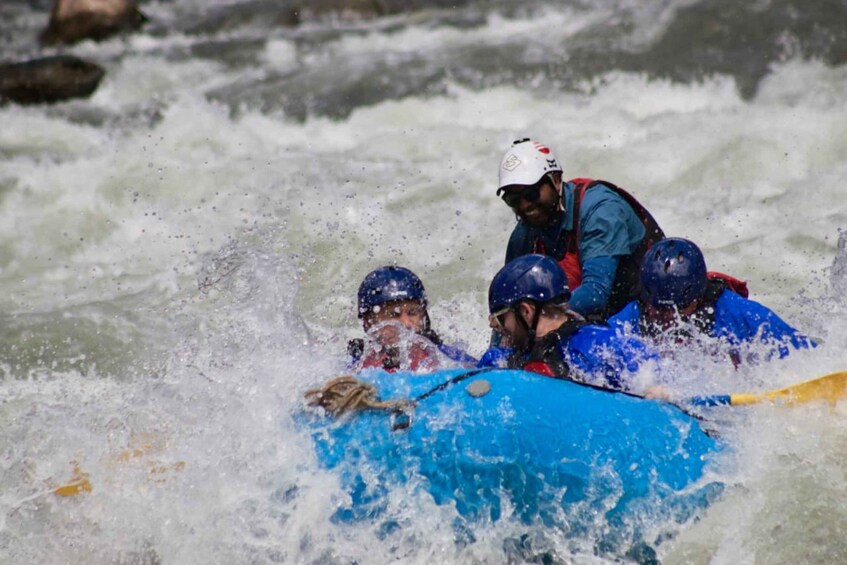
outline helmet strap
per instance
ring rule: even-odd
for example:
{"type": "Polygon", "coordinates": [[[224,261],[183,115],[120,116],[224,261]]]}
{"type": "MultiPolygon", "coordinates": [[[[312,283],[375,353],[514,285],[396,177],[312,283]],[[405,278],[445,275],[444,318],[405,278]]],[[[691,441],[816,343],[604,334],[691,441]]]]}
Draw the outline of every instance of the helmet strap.
{"type": "Polygon", "coordinates": [[[521,302],[531,303],[534,307],[531,323],[527,323],[520,311],[520,302],[515,309],[516,317],[519,323],[524,329],[528,337],[528,345],[525,351],[531,351],[535,344],[536,338],[537,327],[541,310],[540,306],[537,302],[529,300],[527,300],[521,302]]]}
{"type": "MultiPolygon", "coordinates": [[[[542,178],[547,178],[557,196],[556,208],[556,212],[551,219],[551,225],[560,223],[561,216],[564,212],[564,194],[563,196],[564,185],[560,177],[559,186],[556,183],[553,172],[547,172],[542,178]]],[[[520,213],[513,209],[517,223],[525,221],[520,213]]],[[[540,178],[538,182],[542,182],[540,178]]]]}
{"type": "Polygon", "coordinates": [[[534,309],[531,327],[529,332],[530,342],[531,347],[534,346],[536,339],[537,328],[542,308],[540,304],[536,302],[533,302],[534,309]]]}
{"type": "Polygon", "coordinates": [[[546,175],[550,181],[552,185],[558,196],[558,200],[557,207],[561,212],[565,212],[564,199],[564,183],[562,179],[561,173],[559,173],[558,186],[556,180],[556,172],[551,172],[546,175]]]}

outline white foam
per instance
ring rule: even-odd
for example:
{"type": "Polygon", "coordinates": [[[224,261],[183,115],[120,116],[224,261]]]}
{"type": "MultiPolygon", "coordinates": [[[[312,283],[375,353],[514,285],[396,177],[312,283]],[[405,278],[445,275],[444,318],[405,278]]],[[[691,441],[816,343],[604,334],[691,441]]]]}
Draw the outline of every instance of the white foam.
{"type": "MultiPolygon", "coordinates": [[[[6,400],[0,413],[3,525],[33,562],[50,555],[78,561],[114,561],[117,552],[153,551],[166,562],[265,561],[277,550],[289,561],[320,560],[329,546],[343,556],[392,560],[395,539],[409,561],[497,560],[508,528],[479,528],[477,545],[451,553],[450,510],[421,500],[409,512],[419,518],[406,537],[383,540],[368,526],[343,529],[328,522],[340,494],[331,475],[317,470],[308,445],[287,419],[304,389],[341,369],[346,338],[360,334],[353,298],[362,276],[380,264],[400,263],[418,272],[427,287],[436,331],[479,354],[487,342],[487,283],[501,264],[513,216],[495,195],[497,163],[513,139],[529,135],[553,147],[570,175],[603,178],[626,187],[651,209],[670,235],[690,236],[703,246],[710,267],[747,279],[754,296],[826,343],[777,364],[734,371],[699,365],[711,391],[735,392],[749,384],[774,388],[844,368],[844,302],[827,293],[838,228],[847,223],[845,70],[793,59],[775,68],[752,100],[741,100],[731,79],[720,77],[689,85],[615,72],[577,93],[501,86],[477,92],[452,84],[444,96],[410,97],[356,109],[344,120],[311,117],[303,123],[245,108],[237,112],[207,99],[204,92],[267,69],[234,70],[202,59],[172,63],[155,55],[162,44],[150,38],[134,40],[136,53],[118,61],[93,99],[75,106],[106,117],[102,127],[64,118],[72,109],[0,107],[0,289],[0,308],[16,358],[4,361],[3,375],[40,379],[3,382],[6,400]],[[179,478],[151,485],[142,466],[110,472],[107,455],[128,447],[129,430],[172,436],[163,462],[189,461],[179,478]],[[47,479],[64,480],[79,456],[98,482],[89,497],[33,502],[47,479]],[[234,249],[248,249],[232,284],[201,291],[198,279],[234,249]],[[32,329],[61,323],[67,355],[104,356],[94,360],[29,349],[32,329]],[[100,331],[139,351],[121,370],[104,375],[97,368],[118,356],[96,339],[100,331]],[[56,370],[61,361],[94,368],[90,373],[56,370]],[[36,461],[36,484],[27,482],[24,461],[36,461]],[[49,545],[24,541],[40,530],[49,532],[49,545]],[[75,328],[88,320],[95,329],[88,334],[75,328]],[[278,488],[299,488],[289,499],[278,488]]],[[[801,438],[841,436],[840,413],[825,418],[814,411],[792,415],[767,412],[731,441],[752,463],[734,478],[754,495],[748,509],[743,494],[715,508],[715,516],[736,519],[730,531],[709,518],[671,548],[694,550],[701,539],[713,540],[707,554],[733,563],[774,542],[757,524],[771,524],[767,516],[807,509],[800,495],[823,476],[830,476],[822,492],[836,496],[844,487],[832,443],[810,451],[801,438]],[[812,474],[797,484],[788,475],[795,470],[812,474]],[[770,488],[799,490],[771,499],[770,488]],[[826,471],[818,475],[802,459],[826,471]]],[[[342,39],[326,51],[362,56],[390,47],[408,55],[438,39],[444,50],[501,34],[505,41],[534,34],[543,23],[562,24],[573,34],[592,22],[548,11],[528,20],[491,18],[473,31],[415,27],[342,39]]],[[[275,37],[261,53],[262,65],[281,71],[298,63],[294,44],[275,37]]],[[[775,555],[788,556],[805,531],[797,519],[775,555]]],[[[812,498],[824,517],[841,518],[837,506],[812,498]]],[[[692,394],[700,384],[693,371],[685,385],[692,394]]]]}

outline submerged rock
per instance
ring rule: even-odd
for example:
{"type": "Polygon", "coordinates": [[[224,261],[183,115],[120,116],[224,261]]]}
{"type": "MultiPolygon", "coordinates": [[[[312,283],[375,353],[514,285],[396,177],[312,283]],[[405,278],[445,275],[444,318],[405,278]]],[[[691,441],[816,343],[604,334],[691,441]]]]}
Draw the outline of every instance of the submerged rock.
{"type": "Polygon", "coordinates": [[[296,23],[307,21],[321,20],[330,17],[345,19],[372,18],[400,14],[405,14],[428,9],[457,8],[467,4],[468,0],[294,0],[291,4],[290,9],[296,23]]]}
{"type": "Polygon", "coordinates": [[[230,31],[245,26],[255,26],[268,29],[278,27],[295,27],[305,24],[324,24],[330,22],[353,22],[368,21],[384,17],[438,9],[455,8],[469,3],[469,0],[247,0],[237,3],[212,7],[206,11],[197,15],[194,21],[178,23],[187,34],[211,34],[230,31]]]}
{"type": "Polygon", "coordinates": [[[74,43],[86,39],[101,40],[122,32],[136,30],[148,20],[132,0],[56,0],[47,29],[40,36],[41,43],[46,45],[74,43]]]}
{"type": "Polygon", "coordinates": [[[87,97],[97,88],[105,72],[103,68],[93,63],[72,56],[62,55],[30,60],[23,62],[7,64],[0,64],[0,103],[9,101],[24,104],[50,103],[78,97],[87,97]]]}

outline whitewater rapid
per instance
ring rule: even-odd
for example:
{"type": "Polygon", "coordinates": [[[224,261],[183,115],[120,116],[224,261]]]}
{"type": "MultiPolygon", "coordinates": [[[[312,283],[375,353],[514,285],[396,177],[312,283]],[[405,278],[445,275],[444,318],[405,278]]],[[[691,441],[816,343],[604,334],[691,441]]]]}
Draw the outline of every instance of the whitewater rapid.
{"type": "MultiPolygon", "coordinates": [[[[683,83],[615,69],[569,90],[549,88],[549,77],[539,70],[538,81],[470,88],[465,80],[444,79],[443,87],[355,105],[336,114],[314,111],[333,97],[311,100],[299,88],[334,80],[326,65],[340,75],[362,71],[374,89],[386,88],[369,65],[377,57],[428,54],[426,45],[495,45],[535,35],[547,16],[572,35],[611,16],[606,8],[571,18],[570,8],[540,16],[492,16],[470,31],[427,25],[355,29],[309,49],[284,34],[263,40],[257,65],[183,56],[197,41],[185,33],[149,34],[78,47],[78,53],[110,60],[107,78],[92,98],[49,107],[0,106],[0,563],[93,563],[440,562],[500,562],[504,540],[516,532],[504,525],[480,527],[474,545],[456,546],[449,510],[421,497],[405,531],[387,539],[373,525],[341,526],[329,520],[340,496],[337,479],[317,466],[308,439],[290,422],[303,390],[343,370],[346,339],[359,335],[354,298],[361,277],[377,266],[394,262],[414,269],[428,288],[433,324],[444,337],[478,355],[488,344],[486,286],[501,264],[514,217],[495,195],[498,159],[513,140],[528,135],[554,148],[569,176],[607,179],[636,194],[670,235],[692,238],[702,246],[709,267],[747,280],[753,297],[822,343],[818,349],[738,372],[693,358],[688,392],[736,392],[749,387],[776,388],[846,368],[844,263],[835,263],[839,229],[847,228],[847,113],[847,69],[799,57],[775,63],[752,96],[743,95],[735,78],[721,74],[683,83]],[[261,89],[226,90],[272,72],[282,76],[305,65],[314,72],[291,87],[307,112],[253,104],[261,89]],[[75,464],[90,475],[92,492],[62,499],[51,488],[71,478],[75,464]],[[141,456],[122,462],[119,454],[146,445],[141,456]]],[[[816,406],[789,411],[764,408],[744,417],[727,437],[738,456],[713,472],[731,485],[724,499],[658,549],[665,562],[838,562],[847,552],[841,533],[847,525],[847,478],[843,472],[845,409],[816,406]]],[[[550,540],[558,554],[579,562],[594,562],[589,542],[550,540]]],[[[165,3],[151,5],[152,13],[174,18],[165,3]]],[[[429,63],[438,65],[445,53],[435,48],[429,63]]]]}

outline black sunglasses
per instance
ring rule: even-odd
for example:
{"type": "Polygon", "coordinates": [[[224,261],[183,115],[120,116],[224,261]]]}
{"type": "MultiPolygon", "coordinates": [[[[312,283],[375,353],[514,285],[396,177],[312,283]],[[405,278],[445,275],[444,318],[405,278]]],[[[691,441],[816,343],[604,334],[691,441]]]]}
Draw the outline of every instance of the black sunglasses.
{"type": "Polygon", "coordinates": [[[536,185],[527,186],[520,189],[513,189],[506,191],[504,190],[501,196],[502,200],[510,207],[515,209],[521,200],[525,200],[529,202],[534,202],[538,200],[540,196],[540,184],[534,184],[536,185]]]}

